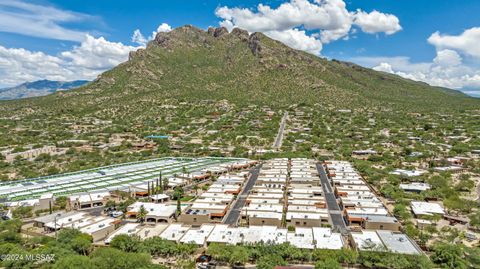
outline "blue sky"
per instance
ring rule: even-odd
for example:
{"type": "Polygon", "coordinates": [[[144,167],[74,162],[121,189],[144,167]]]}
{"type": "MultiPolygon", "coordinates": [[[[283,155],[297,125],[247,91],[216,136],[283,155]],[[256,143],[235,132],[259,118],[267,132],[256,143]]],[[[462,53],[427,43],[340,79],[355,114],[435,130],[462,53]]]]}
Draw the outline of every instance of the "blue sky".
{"type": "Polygon", "coordinates": [[[62,1],[44,1],[0,0],[0,86],[9,86],[23,81],[43,78],[64,80],[93,78],[99,73],[125,60],[129,51],[144,45],[140,42],[132,42],[132,33],[138,29],[146,40],[164,22],[173,28],[189,24],[205,29],[209,26],[241,27],[251,31],[260,31],[293,47],[324,57],[350,61],[382,71],[394,73],[413,79],[425,81],[430,84],[460,89],[477,96],[480,88],[480,51],[474,46],[480,42],[480,1],[470,0],[455,1],[439,0],[326,0],[317,2],[313,0],[217,1],[154,1],[148,0],[126,1],[119,0],[85,1],[74,0],[62,1]],[[267,11],[258,6],[268,7],[267,11]]]}

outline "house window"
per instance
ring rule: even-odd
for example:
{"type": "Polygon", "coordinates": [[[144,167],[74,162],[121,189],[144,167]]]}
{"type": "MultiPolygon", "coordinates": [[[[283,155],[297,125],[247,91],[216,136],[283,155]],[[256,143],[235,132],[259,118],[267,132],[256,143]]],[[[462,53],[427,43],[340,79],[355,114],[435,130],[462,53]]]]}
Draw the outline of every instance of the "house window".
{"type": "Polygon", "coordinates": [[[193,218],[193,222],[197,222],[197,218],[193,218]]]}

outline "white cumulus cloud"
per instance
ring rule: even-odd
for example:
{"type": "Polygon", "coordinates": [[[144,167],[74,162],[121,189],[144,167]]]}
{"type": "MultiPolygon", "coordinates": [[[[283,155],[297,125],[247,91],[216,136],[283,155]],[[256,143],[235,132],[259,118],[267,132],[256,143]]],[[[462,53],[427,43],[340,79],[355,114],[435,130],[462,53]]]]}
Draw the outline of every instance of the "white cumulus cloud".
{"type": "Polygon", "coordinates": [[[142,45],[146,45],[146,44],[148,41],[143,35],[139,29],[136,29],[133,34],[131,38],[131,40],[134,44],[135,43],[142,45]]]}
{"type": "Polygon", "coordinates": [[[57,55],[51,55],[41,52],[35,52],[20,48],[7,48],[0,45],[0,79],[2,87],[16,85],[28,81],[33,81],[43,79],[66,81],[71,80],[85,79],[90,80],[94,79],[101,73],[127,60],[130,51],[138,49],[139,47],[128,46],[121,43],[111,42],[106,40],[102,37],[96,38],[89,35],[86,35],[80,45],[74,47],[70,50],[62,52],[57,55]]]}
{"type": "Polygon", "coordinates": [[[428,42],[433,45],[439,50],[444,49],[451,49],[459,51],[464,54],[470,56],[480,58],[480,27],[474,27],[464,31],[461,35],[443,35],[437,31],[428,38],[428,42]]]}
{"type": "MultiPolygon", "coordinates": [[[[159,25],[156,32],[152,32],[154,33],[157,34],[155,33],[164,32],[170,32],[172,29],[172,27],[166,23],[161,23],[163,24],[159,25]]],[[[152,35],[154,39],[154,37],[156,36],[152,35]]]]}
{"type": "Polygon", "coordinates": [[[417,63],[412,63],[408,57],[398,57],[386,58],[388,57],[357,58],[352,60],[368,67],[373,67],[374,70],[395,74],[413,80],[425,82],[433,86],[437,86],[460,90],[470,89],[468,93],[472,95],[480,95],[480,90],[476,91],[472,89],[480,89],[480,71],[473,67],[464,64],[461,56],[456,51],[446,49],[437,51],[437,55],[431,62],[417,63]]]}
{"type": "Polygon", "coordinates": [[[79,46],[75,46],[72,50],[60,53],[62,58],[68,61],[69,64],[73,66],[77,66],[90,69],[103,70],[113,67],[128,59],[128,55],[130,51],[137,49],[136,47],[125,45],[119,42],[111,42],[106,40],[102,37],[97,38],[87,35],[84,41],[79,46]]]}
{"type": "Polygon", "coordinates": [[[480,57],[480,27],[473,27],[464,31],[458,35],[448,35],[437,32],[434,33],[426,40],[436,48],[436,57],[430,62],[423,62],[419,63],[411,62],[408,57],[360,57],[349,59],[367,67],[372,67],[376,70],[396,74],[409,79],[426,82],[431,85],[444,87],[461,90],[471,95],[480,97],[480,65],[478,61],[480,57]]]}
{"type": "Polygon", "coordinates": [[[382,13],[375,10],[369,13],[367,13],[359,9],[354,15],[354,23],[360,27],[364,32],[373,34],[374,33],[385,32],[388,36],[402,30],[399,20],[395,15],[382,13]]]}
{"type": "Polygon", "coordinates": [[[259,4],[255,10],[235,7],[231,8],[226,6],[218,8],[215,13],[221,20],[220,24],[230,30],[237,26],[250,32],[261,32],[294,48],[316,54],[320,53],[322,45],[340,39],[348,39],[349,32],[353,31],[352,26],[358,25],[365,33],[380,33],[393,34],[401,29],[398,18],[391,14],[386,14],[375,11],[369,13],[359,10],[352,12],[348,11],[343,0],[293,0],[280,4],[276,9],[264,4],[259,4]]]}
{"type": "Polygon", "coordinates": [[[67,77],[74,74],[69,69],[64,68],[62,59],[54,56],[48,55],[42,52],[33,52],[20,48],[21,49],[13,48],[6,48],[0,45],[0,81],[2,81],[2,86],[12,86],[23,82],[36,80],[41,78],[58,79],[62,77],[67,77]]]}
{"type": "Polygon", "coordinates": [[[157,33],[164,32],[169,32],[173,29],[172,28],[169,24],[165,23],[163,23],[158,26],[156,31],[153,31],[151,35],[147,38],[143,35],[139,29],[135,30],[132,36],[131,41],[140,45],[145,46],[148,42],[149,41],[153,40],[157,34],[157,33]]]}
{"type": "Polygon", "coordinates": [[[460,55],[455,51],[453,50],[445,49],[437,52],[437,56],[434,58],[433,62],[438,65],[447,67],[452,66],[457,66],[461,64],[462,63],[462,59],[460,55]]]}
{"type": "Polygon", "coordinates": [[[375,69],[373,70],[389,73],[394,73],[393,69],[391,64],[385,62],[381,62],[380,64],[372,68],[375,69]]]}
{"type": "Polygon", "coordinates": [[[319,54],[322,49],[322,45],[321,41],[311,36],[309,36],[303,31],[296,29],[289,29],[291,30],[279,31],[271,31],[264,33],[272,38],[278,40],[282,40],[282,42],[288,46],[314,54],[319,54]]]}

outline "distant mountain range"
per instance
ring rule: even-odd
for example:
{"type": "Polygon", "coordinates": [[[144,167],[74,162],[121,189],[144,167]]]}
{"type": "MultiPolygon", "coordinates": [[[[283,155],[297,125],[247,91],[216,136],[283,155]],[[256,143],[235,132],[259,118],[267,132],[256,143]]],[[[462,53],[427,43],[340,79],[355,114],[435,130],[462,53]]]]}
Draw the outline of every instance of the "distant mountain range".
{"type": "Polygon", "coordinates": [[[79,87],[89,82],[90,81],[82,80],[71,81],[65,82],[61,81],[41,80],[32,82],[28,82],[12,87],[0,89],[0,100],[9,100],[40,96],[48,95],[54,93],[58,91],[68,90],[79,87]]]}
{"type": "Polygon", "coordinates": [[[58,92],[44,97],[23,99],[0,104],[0,116],[33,112],[38,115],[70,115],[78,117],[100,113],[104,119],[120,119],[125,122],[135,121],[142,117],[151,118],[152,114],[164,100],[177,100],[191,102],[198,102],[202,100],[226,101],[239,106],[257,105],[262,106],[266,105],[273,109],[289,107],[293,104],[306,105],[315,105],[332,109],[397,109],[404,112],[433,111],[437,112],[453,109],[479,109],[480,99],[470,97],[458,91],[439,87],[433,87],[427,84],[403,78],[399,76],[362,67],[352,63],[330,60],[293,49],[260,33],[252,33],[236,28],[229,33],[226,28],[210,28],[206,31],[187,25],[173,30],[167,33],[160,33],[144,48],[130,53],[129,60],[98,76],[94,81],[74,90],[58,92]]]}

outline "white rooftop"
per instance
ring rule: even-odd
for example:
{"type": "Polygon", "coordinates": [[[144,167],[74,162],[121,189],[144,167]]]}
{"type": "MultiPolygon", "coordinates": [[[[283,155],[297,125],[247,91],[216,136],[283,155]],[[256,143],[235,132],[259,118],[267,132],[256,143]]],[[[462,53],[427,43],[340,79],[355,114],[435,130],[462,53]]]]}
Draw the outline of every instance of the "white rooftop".
{"type": "Polygon", "coordinates": [[[411,208],[415,215],[425,215],[440,214],[444,216],[445,212],[443,208],[440,204],[418,201],[412,201],[411,204],[411,208]]]}
{"type": "Polygon", "coordinates": [[[423,191],[430,189],[431,187],[429,184],[420,182],[413,182],[409,184],[400,184],[400,188],[404,190],[423,191]]]}
{"type": "Polygon", "coordinates": [[[215,225],[209,224],[204,224],[198,229],[192,229],[188,230],[180,240],[180,242],[185,243],[193,243],[199,245],[204,245],[208,236],[209,236],[213,229],[214,229],[215,225]]]}
{"type": "Polygon", "coordinates": [[[314,248],[314,244],[312,228],[307,228],[297,227],[294,233],[289,232],[287,235],[287,241],[292,245],[298,248],[307,249],[312,249],[314,248]]]}
{"type": "Polygon", "coordinates": [[[163,217],[167,218],[171,216],[175,213],[177,208],[176,205],[171,205],[154,203],[136,202],[135,203],[131,205],[127,208],[128,212],[139,212],[142,205],[146,209],[147,213],[147,217],[150,216],[159,217],[163,217]]]}
{"type": "Polygon", "coordinates": [[[172,241],[176,241],[178,242],[183,236],[183,235],[191,228],[187,226],[183,226],[182,224],[171,224],[161,233],[160,237],[164,239],[172,241]]]}
{"type": "Polygon", "coordinates": [[[411,170],[397,169],[392,172],[389,174],[400,175],[400,176],[413,177],[420,176],[428,172],[424,170],[411,170]]]}
{"type": "Polygon", "coordinates": [[[380,238],[375,231],[369,231],[365,230],[361,232],[352,232],[351,235],[355,244],[356,244],[357,248],[361,250],[384,250],[385,248],[380,238]]]}
{"type": "Polygon", "coordinates": [[[316,227],[312,227],[314,242],[316,246],[316,248],[323,249],[341,249],[344,245],[344,243],[342,237],[340,233],[332,233],[332,231],[330,228],[316,227]]]}
{"type": "Polygon", "coordinates": [[[128,223],[126,224],[111,234],[105,241],[106,245],[107,243],[108,245],[115,236],[123,234],[132,235],[136,234],[139,230],[139,225],[141,224],[135,223],[128,223]]]}

